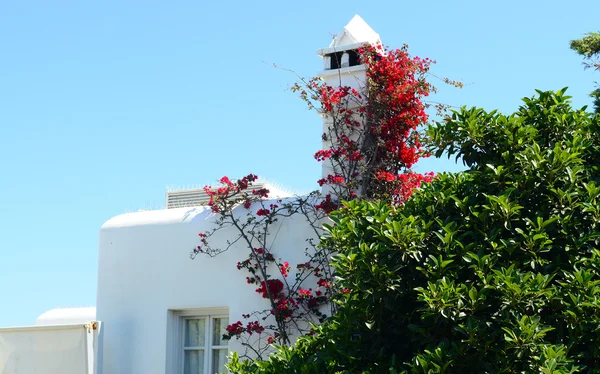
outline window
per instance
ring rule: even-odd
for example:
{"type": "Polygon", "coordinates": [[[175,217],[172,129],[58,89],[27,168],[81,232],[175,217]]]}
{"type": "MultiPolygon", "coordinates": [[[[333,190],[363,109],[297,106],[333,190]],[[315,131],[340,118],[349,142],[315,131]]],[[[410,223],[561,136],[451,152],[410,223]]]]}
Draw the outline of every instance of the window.
{"type": "Polygon", "coordinates": [[[174,313],[175,324],[177,333],[173,335],[176,339],[174,346],[178,349],[171,351],[177,356],[174,361],[177,368],[177,373],[186,374],[212,374],[226,372],[225,366],[228,350],[227,341],[223,340],[222,336],[226,331],[226,327],[228,324],[228,316],[224,313],[198,313],[203,310],[198,311],[183,311],[174,313]]]}

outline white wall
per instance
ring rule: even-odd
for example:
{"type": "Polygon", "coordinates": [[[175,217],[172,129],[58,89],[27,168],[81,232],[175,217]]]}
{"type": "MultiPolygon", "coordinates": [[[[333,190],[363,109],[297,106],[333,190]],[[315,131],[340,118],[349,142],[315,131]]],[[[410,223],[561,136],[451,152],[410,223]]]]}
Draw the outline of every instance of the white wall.
{"type": "Polygon", "coordinates": [[[100,324],[96,323],[82,324],[6,328],[0,329],[0,373],[5,374],[94,374],[95,350],[100,324]]]}
{"type": "MultiPolygon", "coordinates": [[[[242,320],[241,314],[264,309],[269,305],[255,291],[256,287],[245,282],[246,272],[236,270],[236,262],[246,260],[248,250],[241,245],[213,258],[200,255],[194,261],[189,258],[190,251],[199,244],[198,233],[207,231],[214,226],[215,215],[206,207],[140,212],[121,215],[106,222],[100,230],[97,306],[97,319],[104,323],[103,340],[101,348],[102,374],[157,374],[172,373],[167,367],[167,331],[170,324],[168,311],[174,309],[186,309],[216,307],[225,307],[229,308],[230,322],[242,320]]],[[[306,262],[304,254],[305,240],[313,234],[303,216],[299,215],[295,218],[285,219],[273,246],[273,252],[292,264],[306,262]]],[[[211,243],[237,237],[237,233],[227,228],[211,238],[211,243]]],[[[229,343],[230,350],[241,350],[234,340],[229,343]]]]}

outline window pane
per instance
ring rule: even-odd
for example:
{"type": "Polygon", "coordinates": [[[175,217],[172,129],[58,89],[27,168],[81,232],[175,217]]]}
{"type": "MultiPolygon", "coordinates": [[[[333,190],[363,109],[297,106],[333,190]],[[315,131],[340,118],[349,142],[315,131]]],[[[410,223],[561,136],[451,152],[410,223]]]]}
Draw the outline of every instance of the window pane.
{"type": "Polygon", "coordinates": [[[222,337],[226,332],[226,328],[228,324],[228,318],[216,318],[214,319],[213,320],[213,338],[212,345],[226,345],[227,343],[226,341],[222,341],[222,337]]]}
{"type": "Polygon", "coordinates": [[[225,365],[225,364],[227,360],[227,349],[214,349],[213,351],[212,368],[211,374],[217,374],[221,373],[226,372],[225,365]]]}
{"type": "Polygon", "coordinates": [[[184,374],[204,374],[204,350],[189,350],[185,351],[184,364],[184,374]]]}
{"type": "Polygon", "coordinates": [[[205,345],[205,329],[206,319],[185,319],[185,347],[201,347],[205,345]]]}

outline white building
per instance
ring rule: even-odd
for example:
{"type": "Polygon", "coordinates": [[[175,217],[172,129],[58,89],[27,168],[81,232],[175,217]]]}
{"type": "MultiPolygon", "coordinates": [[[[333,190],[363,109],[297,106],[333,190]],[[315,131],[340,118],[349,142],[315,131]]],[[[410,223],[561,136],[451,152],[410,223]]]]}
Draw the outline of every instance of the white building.
{"type": "MultiPolygon", "coordinates": [[[[240,244],[215,257],[198,257],[192,261],[186,254],[198,245],[198,234],[215,226],[215,216],[208,207],[196,206],[123,214],[108,220],[100,229],[97,300],[97,309],[67,310],[52,311],[40,317],[37,327],[0,330],[0,374],[91,373],[94,365],[96,374],[154,374],[213,373],[220,369],[229,351],[242,349],[236,341],[222,341],[220,337],[229,321],[242,320],[242,314],[266,307],[264,302],[245,281],[245,273],[235,270],[235,264],[246,255],[248,249],[240,244]],[[45,334],[55,332],[54,339],[39,340],[41,330],[45,334]],[[51,365],[47,363],[49,356],[62,358],[51,365]],[[78,332],[69,337],[70,327],[81,327],[78,332]],[[64,347],[56,342],[70,340],[64,347]],[[36,363],[26,366],[24,361],[36,363]],[[15,330],[21,335],[15,338],[15,330]],[[34,341],[40,344],[33,348],[34,341]]],[[[346,85],[358,88],[364,85],[365,68],[357,63],[355,49],[365,42],[379,42],[379,37],[359,16],[355,16],[329,46],[316,52],[323,57],[323,70],[319,73],[330,85],[346,85]]],[[[302,215],[280,221],[282,234],[272,241],[272,251],[292,263],[304,262],[305,239],[314,234],[302,215]]],[[[236,233],[224,228],[210,240],[223,242],[236,233]]]]}

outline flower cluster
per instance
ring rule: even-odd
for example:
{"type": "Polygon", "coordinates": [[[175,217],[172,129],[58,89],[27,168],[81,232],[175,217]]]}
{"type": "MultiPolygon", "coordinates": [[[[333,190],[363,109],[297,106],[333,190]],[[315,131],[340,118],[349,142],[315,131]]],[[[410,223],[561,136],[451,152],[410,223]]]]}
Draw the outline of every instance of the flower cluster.
{"type": "Polygon", "coordinates": [[[234,337],[237,337],[245,333],[249,335],[255,334],[261,334],[265,331],[265,327],[261,325],[258,321],[249,321],[245,327],[241,321],[236,321],[226,327],[226,333],[224,336],[225,339],[230,339],[234,337]]]}
{"type": "Polygon", "coordinates": [[[373,181],[374,191],[378,191],[383,195],[391,199],[392,202],[396,204],[400,204],[407,200],[411,195],[415,188],[419,188],[423,182],[431,182],[435,176],[433,172],[429,172],[422,174],[416,173],[409,171],[402,173],[396,175],[390,172],[384,171],[376,172],[375,180],[373,181]]]}
{"type": "MultiPolygon", "coordinates": [[[[220,179],[221,186],[217,188],[213,188],[212,186],[205,186],[204,189],[205,193],[209,196],[209,201],[207,205],[210,206],[213,212],[218,213],[222,212],[230,208],[229,203],[233,202],[237,203],[241,201],[247,209],[250,207],[251,200],[243,193],[258,177],[252,173],[234,182],[231,181],[229,177],[225,176],[220,179]]],[[[268,189],[252,190],[253,195],[258,190],[257,195],[261,197],[267,197],[268,189]]]]}
{"type": "Polygon", "coordinates": [[[289,273],[290,267],[288,262],[283,262],[283,264],[278,268],[280,268],[280,272],[282,275],[283,276],[287,278],[289,273]]]}
{"type": "Polygon", "coordinates": [[[281,318],[286,319],[291,317],[298,306],[298,304],[293,298],[289,297],[282,297],[281,299],[277,300],[275,309],[270,312],[277,317],[275,318],[281,318]]]}
{"type": "Polygon", "coordinates": [[[324,211],[327,214],[339,208],[339,203],[333,199],[333,198],[331,194],[327,194],[324,199],[315,206],[316,209],[324,211]]]}
{"type": "Polygon", "coordinates": [[[266,299],[269,298],[277,299],[281,298],[284,287],[283,282],[277,279],[271,279],[264,281],[260,282],[260,287],[256,288],[256,292],[261,294],[262,297],[266,299]]]}
{"type": "Polygon", "coordinates": [[[260,208],[256,213],[257,216],[266,216],[270,214],[272,212],[268,209],[260,208]]]}
{"type": "Polygon", "coordinates": [[[317,181],[320,187],[326,184],[342,184],[346,181],[345,180],[343,176],[335,175],[331,175],[331,174],[324,178],[323,178],[317,181]]]}
{"type": "Polygon", "coordinates": [[[234,323],[227,326],[226,329],[227,333],[231,336],[239,335],[240,334],[244,332],[245,330],[241,321],[238,321],[234,323]]]}
{"type": "MultiPolygon", "coordinates": [[[[316,152],[314,158],[320,162],[328,162],[333,172],[317,181],[320,186],[329,185],[332,192],[339,200],[349,200],[357,197],[383,199],[400,204],[425,178],[403,178],[398,176],[408,171],[422,155],[422,146],[419,140],[418,128],[427,122],[426,105],[423,101],[434,89],[425,79],[433,60],[410,56],[405,48],[387,51],[381,45],[365,45],[358,49],[360,60],[366,67],[367,84],[364,93],[350,87],[334,87],[317,79],[309,80],[304,88],[296,87],[303,99],[309,103],[309,107],[319,109],[332,123],[322,136],[328,147],[316,152]],[[386,185],[382,182],[392,182],[386,185]]],[[[327,199],[318,207],[327,213],[337,208],[331,204],[332,199],[327,199]]]]}
{"type": "Polygon", "coordinates": [[[395,201],[404,201],[408,199],[412,193],[414,189],[420,187],[421,183],[425,182],[427,183],[432,181],[435,176],[433,172],[430,172],[423,174],[409,172],[397,175],[397,181],[399,181],[397,188],[394,190],[393,194],[395,201]]]}

